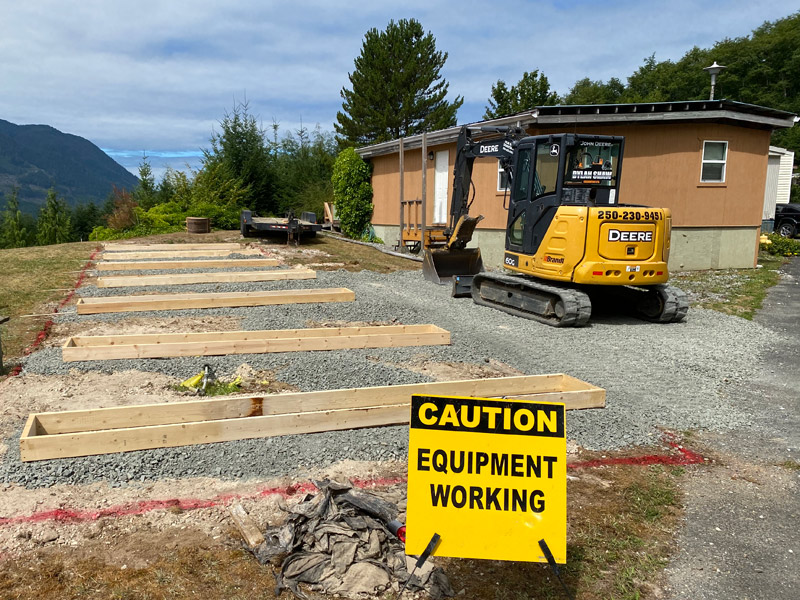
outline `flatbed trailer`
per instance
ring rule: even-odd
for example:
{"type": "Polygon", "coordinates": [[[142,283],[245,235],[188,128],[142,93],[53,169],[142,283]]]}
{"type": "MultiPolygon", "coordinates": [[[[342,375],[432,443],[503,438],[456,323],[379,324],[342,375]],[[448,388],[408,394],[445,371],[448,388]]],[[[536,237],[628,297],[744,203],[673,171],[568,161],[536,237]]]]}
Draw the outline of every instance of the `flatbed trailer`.
{"type": "Polygon", "coordinates": [[[292,216],[284,217],[259,217],[248,210],[243,210],[240,219],[241,232],[243,237],[252,237],[258,233],[269,234],[284,233],[291,237],[295,235],[306,237],[312,237],[322,229],[322,225],[316,223],[316,213],[304,212],[299,219],[292,216]]]}

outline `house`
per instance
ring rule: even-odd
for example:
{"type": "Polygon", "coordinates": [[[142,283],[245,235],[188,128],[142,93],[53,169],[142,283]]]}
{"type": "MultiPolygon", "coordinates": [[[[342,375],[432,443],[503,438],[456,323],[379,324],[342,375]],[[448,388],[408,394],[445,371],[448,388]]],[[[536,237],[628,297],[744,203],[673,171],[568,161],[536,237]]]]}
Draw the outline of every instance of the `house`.
{"type": "MultiPolygon", "coordinates": [[[[725,100],[578,106],[547,106],[474,125],[508,125],[522,127],[529,135],[568,132],[625,136],[625,149],[618,202],[667,208],[672,211],[672,248],[669,268],[678,270],[755,267],[762,221],[772,130],[792,127],[799,118],[788,112],[725,100]]],[[[357,152],[373,166],[374,209],[372,223],[378,235],[391,244],[400,239],[400,226],[421,226],[423,236],[433,227],[445,225],[448,218],[458,126],[361,148],[357,152]]],[[[503,256],[506,221],[504,178],[496,159],[484,158],[475,161],[473,176],[475,195],[471,215],[484,215],[471,245],[479,245],[487,266],[500,266],[503,256]]]]}
{"type": "Polygon", "coordinates": [[[768,233],[773,231],[776,207],[777,204],[786,204],[790,201],[794,152],[770,145],[766,180],[762,221],[762,231],[768,233]]]}

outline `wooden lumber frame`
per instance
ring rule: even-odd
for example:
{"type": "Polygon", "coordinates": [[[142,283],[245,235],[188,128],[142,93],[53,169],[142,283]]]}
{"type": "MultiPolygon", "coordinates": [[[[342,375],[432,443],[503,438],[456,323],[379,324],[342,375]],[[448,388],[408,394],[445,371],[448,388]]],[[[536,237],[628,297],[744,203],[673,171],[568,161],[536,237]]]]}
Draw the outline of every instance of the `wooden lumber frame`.
{"type": "Polygon", "coordinates": [[[520,399],[531,401],[564,402],[568,410],[605,407],[605,390],[564,374],[521,376],[280,394],[267,396],[222,398],[170,403],[30,414],[20,440],[21,461],[31,461],[256,438],[368,427],[408,424],[411,396],[415,394],[520,399]]]}
{"type": "Polygon", "coordinates": [[[164,294],[80,298],[76,303],[77,314],[89,314],[162,310],[200,309],[206,308],[260,306],[287,304],[346,302],[355,300],[355,293],[346,288],[314,288],[316,289],[276,290],[249,292],[202,293],[164,294]]]}
{"type": "Polygon", "coordinates": [[[357,327],[292,329],[288,330],[236,331],[188,333],[70,337],[62,348],[62,361],[67,362],[89,360],[101,360],[149,358],[162,358],[184,356],[209,356],[239,354],[313,351],[364,348],[401,347],[450,344],[450,332],[431,324],[357,327]]]}
{"type": "Polygon", "coordinates": [[[97,277],[97,287],[102,288],[177,285],[212,283],[249,282],[314,279],[316,278],[316,271],[301,268],[299,269],[289,269],[265,271],[213,272],[146,275],[126,275],[97,277]]]}
{"type": "Polygon", "coordinates": [[[280,265],[278,259],[265,258],[241,259],[180,260],[172,261],[126,261],[122,262],[110,261],[101,261],[96,266],[97,270],[102,271],[156,270],[179,269],[208,268],[254,267],[272,267],[280,265]]]}
{"type": "Polygon", "coordinates": [[[229,250],[188,250],[128,252],[103,252],[99,258],[103,260],[127,260],[160,259],[190,258],[209,257],[224,257],[234,253],[245,255],[263,255],[260,251],[253,249],[229,250]]]}
{"type": "Polygon", "coordinates": [[[108,252],[131,251],[153,251],[176,250],[230,250],[235,251],[247,248],[239,243],[232,242],[230,243],[170,243],[139,244],[103,243],[103,250],[108,252]]]}

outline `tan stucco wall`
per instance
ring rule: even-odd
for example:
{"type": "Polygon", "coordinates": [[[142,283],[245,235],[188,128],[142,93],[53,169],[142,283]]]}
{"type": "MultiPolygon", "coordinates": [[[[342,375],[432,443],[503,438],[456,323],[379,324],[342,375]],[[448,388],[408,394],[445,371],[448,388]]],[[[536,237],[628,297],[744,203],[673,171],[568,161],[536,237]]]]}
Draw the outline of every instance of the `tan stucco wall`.
{"type": "Polygon", "coordinates": [[[726,228],[672,228],[671,249],[669,267],[671,271],[736,268],[752,268],[756,266],[758,242],[760,234],[760,226],[756,227],[726,228]]]}
{"type": "MultiPolygon", "coordinates": [[[[770,136],[769,131],[718,123],[672,123],[656,124],[581,126],[579,132],[625,136],[626,142],[619,196],[619,202],[669,208],[673,217],[673,244],[670,269],[742,268],[754,266],[758,247],[756,231],[760,230],[770,136]],[[728,141],[726,182],[718,184],[700,183],[703,141],[728,141]]],[[[488,265],[501,265],[507,213],[503,206],[504,194],[497,191],[497,160],[480,158],[474,164],[473,179],[476,192],[471,214],[485,216],[474,236],[488,265]]],[[[380,232],[380,226],[395,226],[391,234],[381,235],[388,243],[396,244],[399,219],[399,180],[398,153],[373,158],[374,213],[372,222],[380,232]]],[[[404,197],[408,199],[421,198],[421,150],[404,152],[404,197]]],[[[427,160],[427,225],[432,223],[434,188],[434,163],[427,160]]],[[[445,149],[449,150],[448,205],[452,189],[452,171],[456,144],[428,146],[434,153],[445,149]]],[[[561,127],[556,129],[529,129],[530,134],[555,133],[565,130],[561,127]]]]}
{"type": "MultiPolygon", "coordinates": [[[[670,271],[738,268],[753,268],[756,264],[757,254],[754,250],[760,234],[760,227],[742,228],[672,228],[671,251],[669,265],[670,271]]],[[[502,265],[505,242],[504,230],[477,230],[469,247],[480,247],[483,261],[486,268],[497,269],[502,265]]],[[[398,239],[399,228],[395,226],[385,226],[375,225],[375,231],[388,245],[394,245],[398,239]]]]}

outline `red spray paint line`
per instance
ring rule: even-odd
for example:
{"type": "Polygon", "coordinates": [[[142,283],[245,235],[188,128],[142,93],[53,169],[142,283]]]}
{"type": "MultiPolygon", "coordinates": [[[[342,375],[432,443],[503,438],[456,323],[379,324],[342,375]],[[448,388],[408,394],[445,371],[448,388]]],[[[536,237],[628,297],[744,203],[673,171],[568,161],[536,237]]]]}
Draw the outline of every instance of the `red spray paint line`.
{"type": "MultiPolygon", "coordinates": [[[[137,516],[156,510],[177,509],[184,511],[223,506],[234,500],[246,500],[276,495],[288,498],[299,494],[312,492],[317,489],[311,482],[305,482],[282,487],[267,487],[250,494],[223,494],[210,499],[183,499],[149,500],[119,505],[97,510],[81,510],[62,508],[14,517],[0,518],[0,526],[53,521],[75,523],[93,521],[105,517],[137,516]]],[[[636,465],[643,466],[655,464],[672,465],[685,465],[702,463],[705,459],[700,455],[679,445],[670,434],[666,434],[668,444],[680,453],[676,455],[662,455],[654,454],[635,457],[607,458],[567,464],[568,469],[594,468],[603,466],[622,465],[636,465]]],[[[363,488],[381,487],[407,482],[405,477],[393,478],[351,479],[352,484],[356,487],[363,488]]]]}
{"type": "MultiPolygon", "coordinates": [[[[74,296],[78,289],[83,283],[87,276],[87,272],[93,264],[95,258],[100,251],[98,248],[93,251],[88,260],[81,270],[77,279],[73,287],[66,297],[61,300],[57,307],[53,310],[53,314],[58,313],[74,296]]],[[[37,349],[45,340],[48,336],[55,321],[51,319],[45,322],[42,328],[38,333],[33,343],[24,350],[22,355],[27,356],[37,349]]],[[[22,370],[22,365],[16,365],[9,373],[10,377],[18,376],[22,370]]]]}
{"type": "MultiPolygon", "coordinates": [[[[93,521],[105,517],[137,516],[156,510],[178,509],[185,511],[214,507],[226,504],[234,500],[245,500],[277,495],[287,498],[299,494],[312,492],[317,489],[311,482],[281,487],[268,487],[251,494],[223,494],[210,499],[174,499],[141,501],[100,509],[81,510],[62,508],[14,517],[0,518],[0,526],[29,523],[51,522],[51,521],[75,523],[93,521]]],[[[354,486],[364,488],[387,486],[405,482],[406,478],[397,478],[355,479],[351,480],[354,486]]]]}

